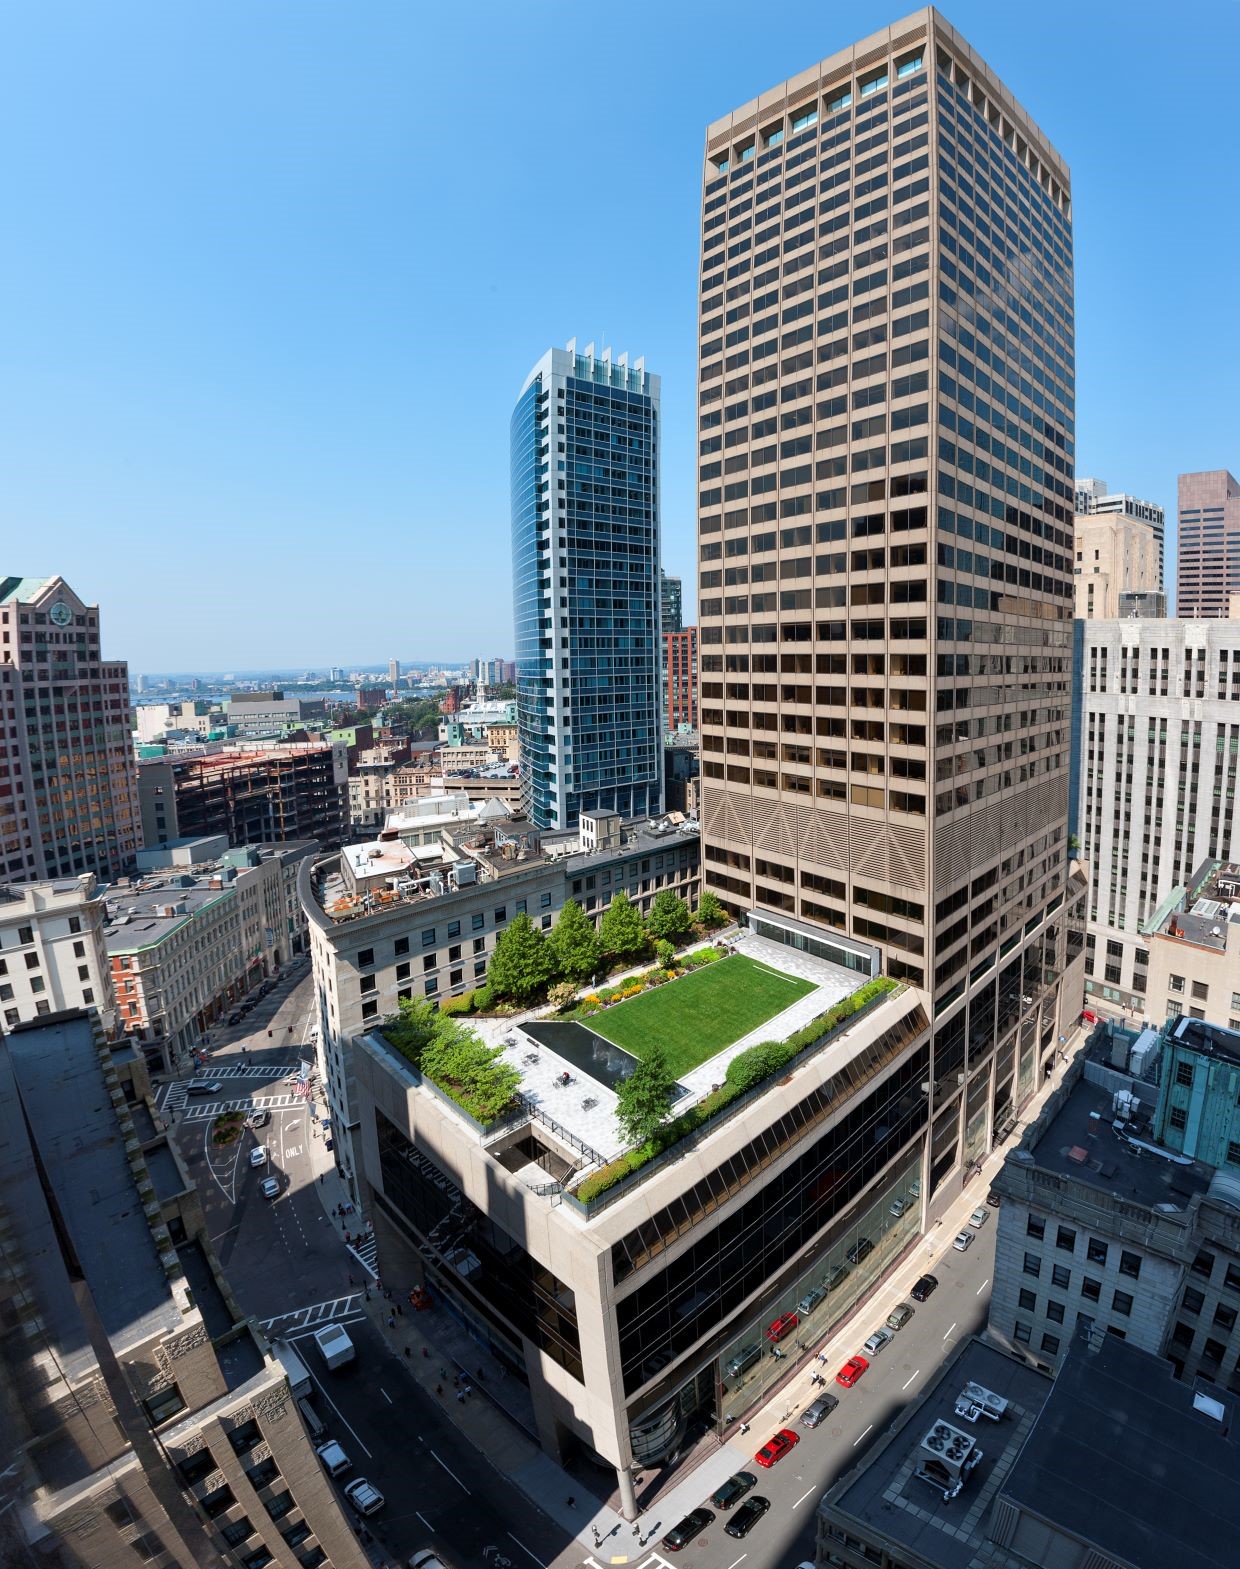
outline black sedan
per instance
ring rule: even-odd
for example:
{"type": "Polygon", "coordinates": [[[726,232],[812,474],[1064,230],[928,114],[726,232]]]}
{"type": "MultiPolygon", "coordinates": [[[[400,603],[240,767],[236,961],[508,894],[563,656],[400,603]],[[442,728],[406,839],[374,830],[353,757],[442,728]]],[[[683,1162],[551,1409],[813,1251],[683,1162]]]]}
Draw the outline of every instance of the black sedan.
{"type": "Polygon", "coordinates": [[[735,1538],[744,1538],[762,1516],[771,1508],[770,1500],[760,1495],[753,1495],[739,1505],[725,1527],[726,1534],[735,1538]]]}
{"type": "Polygon", "coordinates": [[[718,1509],[724,1511],[728,1510],[756,1485],[757,1479],[753,1473],[743,1471],[736,1473],[723,1483],[711,1497],[711,1502],[718,1509]]]}
{"type": "Polygon", "coordinates": [[[910,1296],[915,1302],[924,1303],[937,1287],[938,1281],[934,1275],[928,1273],[922,1275],[910,1290],[910,1296]]]}
{"type": "Polygon", "coordinates": [[[703,1507],[693,1511],[678,1523],[662,1540],[662,1546],[669,1551],[678,1551],[687,1545],[713,1522],[715,1518],[714,1512],[703,1507]]]}

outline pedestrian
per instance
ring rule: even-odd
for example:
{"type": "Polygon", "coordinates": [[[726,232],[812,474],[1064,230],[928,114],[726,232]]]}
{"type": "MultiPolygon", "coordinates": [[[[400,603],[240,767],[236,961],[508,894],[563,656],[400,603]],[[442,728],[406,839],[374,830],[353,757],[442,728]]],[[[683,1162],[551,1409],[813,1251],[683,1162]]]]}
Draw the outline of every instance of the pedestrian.
{"type": "Polygon", "coordinates": [[[570,1494],[566,1500],[566,1506],[569,1508],[575,1508],[576,1505],[575,1496],[570,1494]]]}
{"type": "Polygon", "coordinates": [[[403,1317],[403,1309],[400,1303],[398,1301],[395,1305],[395,1311],[397,1315],[403,1317]]]}
{"type": "Polygon", "coordinates": [[[458,1391],[456,1398],[459,1403],[463,1404],[465,1401],[465,1395],[464,1391],[458,1391]]]}
{"type": "Polygon", "coordinates": [[[421,1349],[421,1354],[424,1359],[429,1359],[429,1349],[424,1345],[421,1349]]]}
{"type": "Polygon", "coordinates": [[[369,1303],[371,1299],[371,1294],[368,1286],[365,1290],[365,1301],[369,1303]]]}
{"type": "Polygon", "coordinates": [[[480,1383],[485,1381],[484,1370],[480,1366],[477,1371],[477,1378],[480,1383]]]}
{"type": "Polygon", "coordinates": [[[390,1330],[395,1330],[395,1316],[389,1312],[388,1319],[388,1326],[390,1330]]]}
{"type": "Polygon", "coordinates": [[[455,1388],[460,1388],[460,1378],[459,1374],[453,1374],[453,1383],[455,1388]]]}
{"type": "Polygon", "coordinates": [[[267,1033],[269,1038],[273,1038],[273,1033],[272,1029],[268,1028],[267,1033]]]}
{"type": "Polygon", "coordinates": [[[407,1360],[411,1358],[411,1347],[407,1346],[404,1349],[404,1354],[407,1360]]]}
{"type": "Polygon", "coordinates": [[[444,1393],[444,1389],[442,1384],[437,1384],[435,1392],[436,1392],[437,1396],[442,1397],[444,1393]]]}
{"type": "Polygon", "coordinates": [[[442,1365],[439,1370],[439,1375],[441,1379],[446,1378],[447,1374],[446,1367],[445,1369],[442,1365]]]}

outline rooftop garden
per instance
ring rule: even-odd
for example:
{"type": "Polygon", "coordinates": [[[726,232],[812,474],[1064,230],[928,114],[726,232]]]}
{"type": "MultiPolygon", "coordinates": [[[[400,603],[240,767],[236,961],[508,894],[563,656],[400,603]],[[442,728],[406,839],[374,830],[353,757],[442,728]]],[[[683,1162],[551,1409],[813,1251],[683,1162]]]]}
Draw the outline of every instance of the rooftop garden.
{"type": "Polygon", "coordinates": [[[743,955],[733,955],[682,975],[671,985],[657,984],[651,989],[600,1012],[576,1010],[577,1016],[588,1018],[591,1030],[640,1059],[646,1056],[654,1042],[661,1046],[668,1071],[677,1079],[777,1015],[815,989],[811,982],[783,974],[743,955]]]}
{"type": "Polygon", "coordinates": [[[477,1122],[488,1126],[513,1105],[521,1079],[519,1071],[503,1061],[503,1047],[487,1045],[474,1031],[447,1014],[438,1011],[427,998],[401,999],[399,1014],[385,1021],[380,1034],[397,1052],[477,1122]]]}
{"type": "Polygon", "coordinates": [[[623,1082],[618,1093],[617,1119],[634,1146],[581,1180],[573,1194],[585,1206],[718,1116],[732,1103],[788,1066],[803,1050],[816,1045],[883,996],[899,988],[899,982],[880,976],[866,983],[783,1040],[763,1041],[737,1054],[728,1065],[722,1084],[678,1116],[669,1116],[674,1079],[659,1043],[648,1045],[635,1071],[623,1082]]]}

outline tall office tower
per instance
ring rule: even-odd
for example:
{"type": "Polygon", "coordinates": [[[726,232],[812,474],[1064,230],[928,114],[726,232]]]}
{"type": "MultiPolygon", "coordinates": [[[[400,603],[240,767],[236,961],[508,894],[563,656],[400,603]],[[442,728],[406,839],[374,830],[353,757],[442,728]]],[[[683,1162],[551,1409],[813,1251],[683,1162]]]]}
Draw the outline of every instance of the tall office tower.
{"type": "Polygon", "coordinates": [[[683,588],[682,579],[678,576],[673,576],[661,571],[660,576],[661,600],[661,627],[664,634],[679,632],[684,629],[683,618],[683,588]]]}
{"type": "Polygon", "coordinates": [[[1123,604],[1134,596],[1161,595],[1160,542],[1151,524],[1125,515],[1078,513],[1074,520],[1074,610],[1076,619],[1114,619],[1124,614],[1123,604]]]}
{"type": "Polygon", "coordinates": [[[1177,615],[1182,618],[1222,618],[1228,616],[1230,596],[1240,593],[1240,484],[1228,470],[1217,471],[1181,474],[1178,479],[1178,542],[1177,615]]]}
{"type": "MultiPolygon", "coordinates": [[[[1074,824],[1090,874],[1086,984],[1095,1004],[1145,1013],[1149,951],[1142,931],[1158,926],[1206,860],[1240,861],[1236,778],[1240,745],[1240,621],[1122,620],[1078,622],[1074,710],[1074,824]]],[[[1159,998],[1150,1015],[1162,1021],[1165,998],[1159,998]]]]}
{"type": "Polygon", "coordinates": [[[1075,482],[1075,511],[1078,516],[1114,516],[1149,525],[1153,530],[1157,543],[1159,582],[1155,587],[1161,587],[1165,581],[1165,510],[1158,504],[1143,500],[1129,493],[1110,493],[1104,480],[1078,477],[1075,482]]]}
{"type": "Polygon", "coordinates": [[[668,730],[674,730],[682,723],[696,730],[698,721],[697,658],[697,627],[689,626],[680,631],[667,633],[664,639],[667,676],[665,699],[668,730]]]}
{"type": "Polygon", "coordinates": [[[1065,965],[1074,429],[1074,330],[1071,196],[1067,166],[997,77],[935,10],[925,9],[808,69],[708,127],[703,178],[699,406],[699,595],[704,881],[736,911],[771,912],[803,944],[830,927],[879,946],[885,971],[932,993],[935,1024],[933,1188],[951,1163],[969,1038],[964,1159],[974,1158],[990,1064],[1008,1084],[1018,1023],[1022,1081],[1035,1035],[1045,1045],[1080,1006],[1059,983],[1065,965]]]}
{"type": "Polygon", "coordinates": [[[60,577],[41,578],[0,577],[0,699],[0,775],[17,788],[0,809],[0,876],[14,882],[92,873],[107,881],[129,871],[141,842],[137,789],[129,726],[129,677],[125,662],[101,662],[98,606],[85,605],[60,577]]]}
{"type": "Polygon", "coordinates": [[[389,683],[394,690],[398,688],[401,674],[401,667],[398,659],[393,658],[389,660],[388,673],[388,677],[389,683]]]}
{"type": "Polygon", "coordinates": [[[550,349],[527,376],[511,420],[512,514],[518,722],[524,805],[540,828],[577,827],[582,811],[613,810],[628,818],[662,811],[662,778],[659,532],[660,383],[639,358],[630,368],[625,354],[613,361],[610,350],[577,352],[573,340],[565,350],[550,349]]]}

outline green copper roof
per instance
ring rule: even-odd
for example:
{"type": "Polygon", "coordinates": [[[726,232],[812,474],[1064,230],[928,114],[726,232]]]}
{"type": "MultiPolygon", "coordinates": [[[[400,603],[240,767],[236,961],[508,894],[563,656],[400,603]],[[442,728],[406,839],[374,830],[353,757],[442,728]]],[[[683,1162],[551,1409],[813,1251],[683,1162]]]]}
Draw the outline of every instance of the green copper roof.
{"type": "Polygon", "coordinates": [[[50,582],[50,578],[35,578],[10,576],[0,580],[0,603],[29,600],[50,582]]]}

